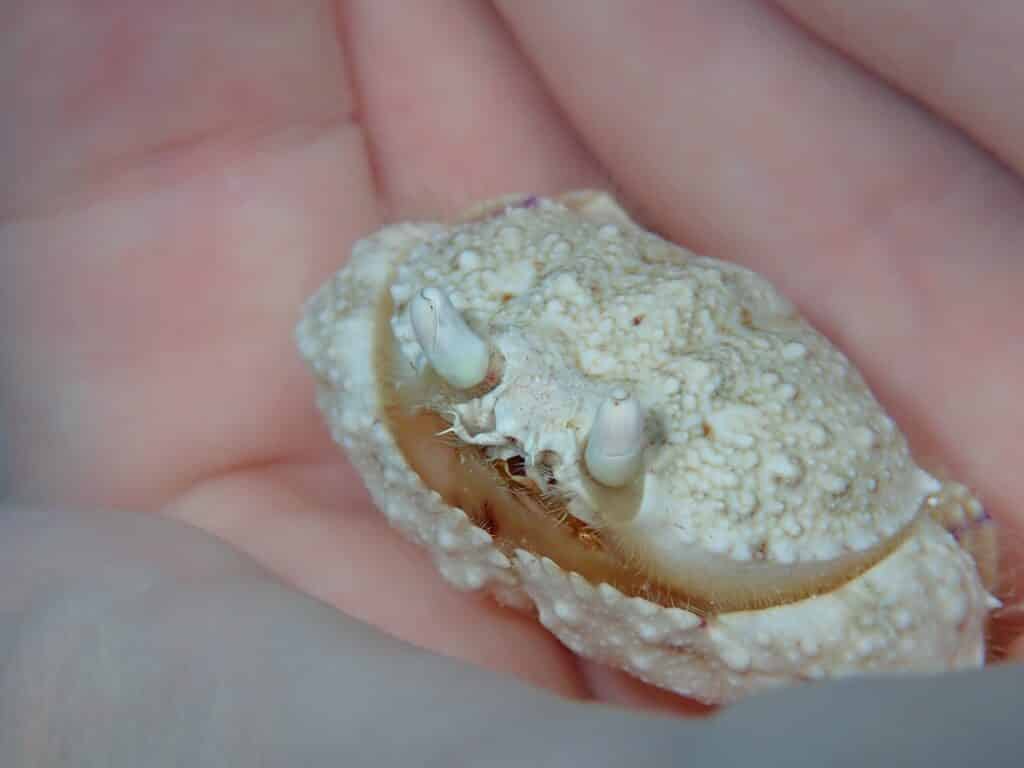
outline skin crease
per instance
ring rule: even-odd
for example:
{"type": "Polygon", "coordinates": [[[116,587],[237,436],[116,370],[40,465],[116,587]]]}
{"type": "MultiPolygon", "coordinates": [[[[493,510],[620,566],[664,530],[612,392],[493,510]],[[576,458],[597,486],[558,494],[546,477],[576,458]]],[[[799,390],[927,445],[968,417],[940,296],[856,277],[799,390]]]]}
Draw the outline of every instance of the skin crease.
{"type": "MultiPolygon", "coordinates": [[[[582,14],[574,3],[385,2],[96,2],[43,1],[9,6],[0,25],[0,94],[13,108],[0,134],[6,183],[0,194],[0,325],[16,330],[0,339],[0,411],[12,450],[11,485],[19,500],[41,504],[116,506],[169,514],[217,534],[317,597],[412,642],[519,676],[564,694],[640,706],[689,709],[676,699],[609,670],[576,660],[534,622],[448,587],[420,551],[391,532],[324,429],[291,336],[301,302],[340,265],[354,240],[393,219],[447,216],[478,199],[514,191],[546,193],[611,183],[647,224],[697,250],[743,263],[766,274],[855,360],[921,454],[976,489],[1014,542],[1024,527],[1016,449],[1024,422],[1015,389],[1024,375],[1024,319],[1016,303],[1024,278],[1024,190],[1018,177],[1022,115],[958,107],[956,88],[942,89],[900,51],[941,60],[942,43],[874,23],[871,3],[831,15],[794,0],[785,9],[752,0],[627,4],[593,0],[582,14]],[[861,51],[877,65],[870,72],[856,63],[861,51]]],[[[961,53],[946,65],[970,84],[979,66],[994,95],[1011,93],[1021,54],[1001,49],[1017,68],[961,53]]],[[[1024,27],[1024,9],[1004,13],[1024,27]]],[[[1011,576],[1022,560],[1009,552],[1011,576]]]]}

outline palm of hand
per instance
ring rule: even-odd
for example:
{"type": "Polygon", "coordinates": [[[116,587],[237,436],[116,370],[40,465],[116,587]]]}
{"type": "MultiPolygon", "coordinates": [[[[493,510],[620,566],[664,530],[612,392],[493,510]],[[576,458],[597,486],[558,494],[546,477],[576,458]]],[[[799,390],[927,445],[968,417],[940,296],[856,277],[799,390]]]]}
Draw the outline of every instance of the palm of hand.
{"type": "Polygon", "coordinates": [[[447,588],[421,553],[392,534],[325,433],[290,335],[302,300],[342,262],[352,241],[390,219],[443,216],[480,197],[614,183],[655,227],[696,249],[743,262],[767,274],[856,360],[924,456],[933,457],[975,486],[1004,525],[1023,522],[1014,502],[1024,490],[1011,450],[1022,427],[1011,385],[1024,373],[1015,295],[1024,267],[1008,255],[1024,241],[1020,223],[1024,200],[1017,178],[953,131],[807,37],[776,12],[735,3],[716,12],[654,7],[614,20],[567,18],[538,4],[507,10],[521,49],[497,15],[475,2],[390,10],[369,1],[338,11],[325,3],[246,10],[241,18],[208,3],[175,10],[141,3],[53,28],[45,10],[25,12],[18,39],[53,36],[66,57],[26,71],[24,107],[15,120],[17,186],[4,202],[8,276],[0,282],[0,302],[21,333],[1,350],[16,371],[5,392],[14,434],[16,491],[29,500],[162,510],[222,536],[312,594],[413,642],[516,674],[566,693],[653,704],[663,697],[604,670],[581,664],[534,623],[447,588]],[[629,66],[600,54],[616,43],[629,66]],[[667,92],[661,73],[677,73],[667,92]],[[549,79],[548,96],[533,68],[549,79]]]}

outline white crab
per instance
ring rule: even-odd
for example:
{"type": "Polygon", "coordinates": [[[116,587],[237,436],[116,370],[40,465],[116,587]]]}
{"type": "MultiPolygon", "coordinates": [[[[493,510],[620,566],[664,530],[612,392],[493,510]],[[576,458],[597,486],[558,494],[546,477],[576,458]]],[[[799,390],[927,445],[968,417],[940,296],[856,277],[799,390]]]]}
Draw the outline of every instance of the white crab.
{"type": "Polygon", "coordinates": [[[408,223],[391,226],[356,244],[350,263],[312,298],[297,331],[299,347],[318,378],[318,405],[376,501],[394,525],[430,550],[445,577],[460,588],[489,590],[502,602],[530,609],[570,649],[677,692],[709,702],[727,702],[764,687],[806,679],[885,671],[939,671],[984,663],[986,618],[997,604],[981,574],[994,568],[993,529],[977,502],[957,483],[940,483],[916,465],[901,434],[849,362],[762,278],[739,266],[694,255],[638,227],[608,195],[576,191],[556,199],[491,200],[452,224],[408,223]]]}

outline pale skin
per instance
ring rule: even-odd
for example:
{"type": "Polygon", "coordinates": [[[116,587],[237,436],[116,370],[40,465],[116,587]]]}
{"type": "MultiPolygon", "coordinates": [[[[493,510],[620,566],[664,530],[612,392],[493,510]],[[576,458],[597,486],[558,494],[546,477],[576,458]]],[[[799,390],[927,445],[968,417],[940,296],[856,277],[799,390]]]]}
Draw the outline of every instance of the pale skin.
{"type": "MultiPolygon", "coordinates": [[[[697,251],[740,262],[766,274],[854,359],[928,465],[972,485],[1014,542],[1024,530],[1019,384],[1024,378],[1024,183],[1024,61],[1019,48],[1024,8],[1007,0],[970,12],[952,0],[904,3],[791,0],[784,2],[522,2],[345,3],[115,2],[81,4],[52,0],[9,8],[0,29],[6,183],[0,190],[0,301],[2,397],[15,496],[39,505],[124,507],[185,520],[241,548],[303,591],[421,646],[511,673],[566,695],[644,706],[669,703],[669,696],[575,658],[533,621],[448,587],[423,554],[391,531],[326,433],[291,335],[302,301],[343,262],[353,241],[392,220],[449,216],[482,197],[608,185],[651,227],[697,251]]],[[[1024,643],[1008,638],[1010,656],[1024,657],[1024,643]]],[[[1021,566],[1011,547],[1007,557],[1011,575],[1021,566]]]]}

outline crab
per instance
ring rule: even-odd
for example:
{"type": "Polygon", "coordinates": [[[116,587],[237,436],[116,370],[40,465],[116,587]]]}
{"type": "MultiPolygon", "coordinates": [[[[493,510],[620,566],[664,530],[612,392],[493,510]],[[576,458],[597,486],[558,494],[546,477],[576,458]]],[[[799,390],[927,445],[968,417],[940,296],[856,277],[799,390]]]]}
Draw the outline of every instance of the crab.
{"type": "Polygon", "coordinates": [[[357,243],[347,264],[308,301],[297,330],[297,343],[317,381],[317,406],[392,526],[429,550],[444,577],[459,589],[488,591],[503,604],[529,611],[571,651],[688,697],[720,705],[767,688],[808,680],[890,672],[934,673],[984,664],[987,618],[1000,602],[991,594],[997,567],[995,529],[978,501],[960,483],[939,480],[917,465],[903,434],[849,360],[762,277],[738,265],[694,254],[642,228],[607,193],[583,190],[552,198],[508,197],[481,203],[452,222],[394,223],[357,243]]]}

